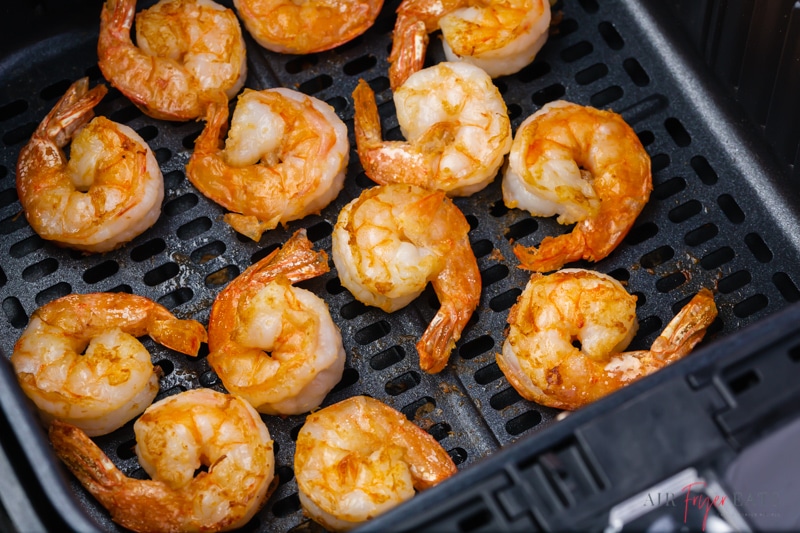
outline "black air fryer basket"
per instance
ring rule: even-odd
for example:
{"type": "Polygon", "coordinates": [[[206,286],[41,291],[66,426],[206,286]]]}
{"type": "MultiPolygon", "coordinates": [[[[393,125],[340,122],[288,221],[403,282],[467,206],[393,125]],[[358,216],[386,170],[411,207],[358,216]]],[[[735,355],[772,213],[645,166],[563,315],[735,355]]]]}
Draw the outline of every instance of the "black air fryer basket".
{"type": "MultiPolygon", "coordinates": [[[[720,314],[705,339],[687,359],[569,416],[521,399],[496,365],[509,311],[530,275],[517,267],[512,243],[532,245],[569,229],[503,205],[499,178],[479,194],[454,200],[466,215],[484,286],[480,304],[442,374],[428,375],[419,369],[415,344],[439,305],[431,288],[410,306],[391,315],[359,303],[339,283],[336,271],[300,284],[325,300],[343,336],[348,359],[342,380],[323,405],[364,393],[395,407],[437,439],[460,468],[457,476],[368,524],[364,530],[501,530],[643,528],[641,514],[624,509],[647,506],[668,486],[683,512],[683,492],[673,486],[688,479],[728,494],[731,505],[716,508],[716,516],[742,528],[786,525],[788,506],[765,517],[735,498],[755,491],[755,481],[740,482],[730,471],[762,437],[791,430],[800,390],[800,183],[800,6],[789,1],[558,0],[552,34],[535,61],[519,73],[495,80],[508,106],[513,129],[547,102],[562,99],[619,112],[635,130],[652,159],[654,189],[650,200],[620,247],[600,262],[574,264],[612,275],[636,295],[640,330],[629,349],[646,349],[680,308],[703,286],[714,290],[720,314]]],[[[223,209],[196,191],[183,171],[203,122],[169,123],[148,118],[113,88],[96,111],[133,128],[151,145],[164,172],[166,195],[157,225],[117,251],[87,256],[43,241],[27,224],[15,191],[15,160],[38,123],[74,80],[89,75],[92,85],[103,82],[95,54],[101,1],[50,1],[7,5],[0,26],[0,308],[0,407],[3,501],[17,524],[36,524],[52,530],[119,530],[105,511],[57,461],[6,360],[36,307],[72,292],[123,291],[150,297],[179,316],[207,322],[214,296],[236,276],[303,227],[316,248],[330,251],[332,229],[340,209],[372,184],[360,168],[352,131],[352,92],[361,77],[375,89],[386,138],[400,139],[387,76],[387,59],[398,0],[387,1],[376,23],[366,34],[330,52],[297,57],[270,53],[248,39],[248,88],[290,87],[329,102],[350,128],[351,160],[344,190],[322,213],[268,232],[256,243],[238,234],[222,221],[223,209]]],[[[294,442],[305,416],[264,417],[275,444],[278,488],[245,530],[281,532],[314,527],[301,512],[293,470],[294,442]]],[[[194,360],[143,339],[163,374],[159,398],[196,387],[224,388],[203,355],[194,360]]],[[[128,476],[145,476],[133,452],[131,423],[95,441],[128,476]]],[[[439,41],[432,38],[428,64],[444,60],[439,41]]]]}

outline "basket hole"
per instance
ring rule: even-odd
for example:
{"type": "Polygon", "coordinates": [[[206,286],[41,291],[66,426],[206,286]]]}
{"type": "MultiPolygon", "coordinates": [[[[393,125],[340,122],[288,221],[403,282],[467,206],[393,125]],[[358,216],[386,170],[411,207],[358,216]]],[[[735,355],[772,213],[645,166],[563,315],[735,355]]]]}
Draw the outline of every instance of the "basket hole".
{"type": "Polygon", "coordinates": [[[344,112],[348,108],[349,104],[347,99],[341,96],[335,96],[326,100],[326,103],[330,105],[334,110],[335,112],[340,114],[344,112]]]}
{"type": "Polygon", "coordinates": [[[467,342],[462,345],[459,350],[459,354],[462,359],[469,360],[489,351],[494,347],[495,343],[493,338],[489,335],[484,335],[467,342]]]}
{"type": "Polygon", "coordinates": [[[191,193],[187,193],[172,200],[166,203],[163,210],[167,216],[175,216],[183,213],[195,207],[199,201],[199,197],[195,194],[191,193]]]}
{"type": "Polygon", "coordinates": [[[700,261],[701,266],[706,270],[710,270],[718,268],[734,259],[735,253],[733,249],[727,246],[724,246],[704,256],[700,261]]]}
{"type": "Polygon", "coordinates": [[[187,287],[183,287],[166,294],[158,299],[158,303],[169,309],[172,309],[190,301],[194,295],[193,291],[187,287]]]}
{"type": "Polygon", "coordinates": [[[333,295],[337,295],[342,293],[347,290],[341,285],[341,282],[338,277],[334,277],[329,279],[325,285],[326,290],[329,294],[333,295]]]}
{"type": "Polygon", "coordinates": [[[32,135],[38,126],[38,124],[34,122],[28,122],[6,132],[3,136],[3,142],[8,146],[12,146],[18,144],[31,138],[32,135]]]}
{"type": "Polygon", "coordinates": [[[176,231],[176,235],[183,240],[188,240],[208,231],[212,226],[212,222],[210,218],[203,216],[204,217],[199,217],[179,227],[176,231]]]}
{"type": "Polygon", "coordinates": [[[290,60],[285,63],[284,67],[287,72],[291,74],[297,74],[313,67],[317,65],[319,60],[319,56],[312,54],[299,56],[290,60]]]}
{"type": "Polygon", "coordinates": [[[703,207],[701,202],[693,199],[670,210],[668,216],[670,220],[675,223],[680,223],[685,221],[702,212],[703,207]]]}
{"type": "Polygon", "coordinates": [[[752,280],[751,274],[745,270],[740,270],[721,279],[717,283],[717,288],[722,294],[727,294],[737,290],[749,284],[752,280]]]}
{"type": "Polygon", "coordinates": [[[531,99],[534,104],[541,107],[548,103],[562,98],[565,94],[565,88],[561,83],[556,83],[533,93],[531,99]]]}
{"type": "Polygon", "coordinates": [[[274,243],[263,248],[257,251],[251,255],[251,264],[255,264],[269,255],[274,251],[280,248],[280,244],[274,243]]]}
{"type": "Polygon", "coordinates": [[[673,248],[667,245],[664,245],[648,253],[641,257],[640,262],[641,266],[648,269],[654,268],[672,259],[675,253],[673,248]]]}
{"type": "Polygon", "coordinates": [[[769,303],[767,297],[762,294],[756,294],[734,305],[733,309],[734,315],[740,318],[746,318],[753,315],[767,307],[768,303],[769,303]]]}
{"type": "Polygon", "coordinates": [[[797,286],[785,272],[778,272],[773,275],[772,282],[776,286],[783,297],[788,302],[795,302],[800,301],[800,291],[797,286]]]}
{"type": "Polygon", "coordinates": [[[505,279],[509,273],[509,268],[503,264],[496,264],[481,272],[481,278],[483,286],[485,287],[505,279]]]}
{"type": "Polygon", "coordinates": [[[119,265],[116,261],[108,260],[86,270],[83,275],[83,279],[86,283],[91,284],[97,283],[114,275],[119,271],[119,265]]]}
{"type": "Polygon", "coordinates": [[[634,58],[628,58],[623,61],[623,68],[634,84],[640,87],[647,86],[650,82],[650,78],[639,62],[634,58]]]}
{"type": "Polygon", "coordinates": [[[332,393],[339,392],[359,382],[360,376],[359,372],[353,368],[348,367],[343,370],[342,379],[332,388],[330,392],[332,393]]]}
{"type": "Polygon", "coordinates": [[[522,292],[522,290],[518,288],[514,288],[504,292],[492,298],[489,303],[489,306],[493,311],[498,312],[504,311],[510,309],[516,302],[522,292]]]}
{"type": "Polygon", "coordinates": [[[313,244],[331,235],[333,230],[333,226],[329,222],[325,221],[322,221],[312,225],[306,230],[307,237],[313,244]]]}
{"type": "Polygon", "coordinates": [[[18,200],[18,197],[16,188],[11,188],[0,192],[0,208],[5,207],[12,204],[18,200]]]}
{"type": "Polygon", "coordinates": [[[436,441],[441,441],[450,436],[452,429],[450,425],[445,422],[441,422],[431,426],[427,431],[436,441]]]}
{"type": "Polygon", "coordinates": [[[12,326],[18,329],[25,327],[28,321],[28,318],[21,303],[17,298],[12,296],[3,300],[2,307],[7,319],[12,326]]]}
{"type": "MultiPolygon", "coordinates": [[[[480,529],[492,523],[493,519],[491,511],[484,507],[479,510],[475,511],[458,521],[458,531],[463,532],[468,532],[480,529]]],[[[471,507],[478,502],[474,502],[469,506],[471,507]]]]}
{"type": "Polygon", "coordinates": [[[181,143],[184,148],[188,150],[193,150],[195,146],[195,142],[202,132],[202,128],[190,132],[183,137],[181,143]]]}
{"type": "Polygon", "coordinates": [[[691,165],[698,177],[700,178],[701,182],[707,185],[712,185],[716,184],[718,180],[718,176],[707,160],[702,156],[693,156],[690,162],[691,165]]]}
{"type": "Polygon", "coordinates": [[[496,217],[502,217],[506,215],[510,210],[504,203],[501,199],[491,204],[489,212],[491,216],[496,217]]]}
{"type": "Polygon", "coordinates": [[[653,237],[658,234],[659,228],[655,223],[650,222],[646,222],[631,229],[627,236],[625,238],[625,242],[632,245],[639,244],[653,237]]]}
{"type": "Polygon", "coordinates": [[[767,263],[771,261],[773,257],[773,254],[767,245],[759,235],[755,233],[751,233],[746,235],[744,240],[748,248],[757,260],[762,263],[767,263]]]}
{"type": "Polygon", "coordinates": [[[183,184],[185,177],[184,173],[180,170],[174,170],[163,174],[164,181],[164,185],[166,190],[175,190],[183,184]]]}
{"type": "Polygon", "coordinates": [[[661,153],[655,155],[651,157],[651,170],[653,174],[665,169],[670,165],[670,158],[668,154],[661,153]]]}
{"type": "Polygon", "coordinates": [[[667,132],[678,147],[687,147],[691,142],[691,137],[681,122],[677,118],[671,117],[665,120],[664,125],[667,132]]]}
{"type": "Polygon", "coordinates": [[[538,231],[538,222],[532,218],[527,218],[509,226],[504,236],[509,240],[519,240],[538,231]]]}
{"type": "Polygon", "coordinates": [[[488,255],[494,250],[494,246],[491,240],[487,239],[482,239],[475,242],[471,243],[471,247],[476,258],[480,258],[488,255]]]}
{"type": "Polygon", "coordinates": [[[279,481],[279,486],[289,482],[294,478],[294,472],[292,468],[288,466],[284,465],[280,465],[275,468],[275,474],[279,481]]]}
{"type": "Polygon", "coordinates": [[[536,411],[528,411],[508,421],[505,426],[507,432],[512,435],[519,435],[535,427],[542,421],[542,417],[540,413],[536,411]]]}
{"type": "Polygon", "coordinates": [[[630,273],[627,269],[623,268],[619,268],[607,273],[608,275],[617,280],[621,282],[627,282],[630,278],[630,273]]]}
{"type": "Polygon", "coordinates": [[[406,354],[405,350],[400,346],[395,345],[390,348],[372,356],[369,363],[372,369],[379,371],[390,367],[400,362],[405,358],[406,354]]]}
{"type": "Polygon", "coordinates": [[[622,87],[614,85],[609,87],[594,94],[590,98],[591,105],[597,108],[603,108],[623,97],[624,93],[622,87]]]}
{"type": "Polygon", "coordinates": [[[41,307],[47,303],[72,293],[72,288],[67,282],[60,282],[37,293],[35,300],[38,307],[41,307]]]}
{"type": "Polygon", "coordinates": [[[386,393],[392,396],[397,396],[417,386],[421,381],[421,377],[419,373],[414,371],[409,371],[387,382],[384,387],[386,393]]]}
{"type": "Polygon", "coordinates": [[[347,63],[343,67],[344,73],[350,76],[354,76],[371,69],[377,64],[377,60],[375,56],[371,55],[365,55],[347,63]]]}
{"type": "Polygon", "coordinates": [[[159,165],[163,165],[170,160],[172,156],[172,152],[167,148],[162,147],[154,150],[154,156],[156,160],[159,165]]]}
{"type": "Polygon", "coordinates": [[[160,266],[145,273],[143,280],[148,286],[155,286],[164,282],[178,275],[180,269],[178,264],[173,262],[168,262],[160,266]]]}
{"type": "Polygon", "coordinates": [[[659,317],[655,316],[649,316],[639,321],[639,328],[637,332],[637,336],[644,337],[654,333],[659,332],[662,328],[663,323],[659,317]]]}
{"type": "Polygon", "coordinates": [[[575,78],[576,82],[581,85],[588,85],[606,76],[609,71],[607,66],[603,63],[596,63],[576,73],[575,78]]]}
{"type": "Polygon", "coordinates": [[[162,372],[164,376],[170,375],[175,370],[175,366],[173,362],[168,359],[163,359],[155,363],[155,365],[160,367],[162,372]]]}
{"type": "Polygon", "coordinates": [[[644,147],[648,146],[655,141],[655,137],[652,131],[648,130],[644,130],[637,133],[638,138],[644,147]]]}
{"type": "Polygon", "coordinates": [[[368,312],[370,308],[363,303],[357,300],[354,300],[343,305],[340,310],[340,313],[343,318],[347,320],[351,320],[359,316],[368,312]]]}
{"type": "Polygon", "coordinates": [[[224,254],[227,248],[224,242],[217,240],[198,248],[191,252],[190,257],[193,262],[197,264],[204,264],[224,254]]]}
{"type": "Polygon", "coordinates": [[[448,454],[451,458],[456,466],[463,463],[468,457],[466,450],[460,447],[457,447],[447,451],[448,454]]]}
{"type": "Polygon", "coordinates": [[[718,197],[717,202],[723,212],[730,221],[735,224],[739,224],[745,220],[745,214],[733,197],[727,194],[723,194],[718,197]]]}
{"type": "Polygon", "coordinates": [[[624,46],[624,40],[611,22],[603,21],[598,24],[599,32],[606,44],[613,50],[621,50],[624,46]]]}
{"type": "Polygon", "coordinates": [[[718,235],[719,231],[718,227],[712,223],[707,223],[687,233],[684,238],[687,245],[692,246],[697,246],[706,242],[712,239],[718,235]]]}
{"type": "Polygon", "coordinates": [[[565,18],[556,26],[551,26],[551,31],[555,32],[548,38],[553,39],[561,38],[576,32],[579,28],[579,25],[576,19],[570,18],[565,18]]]}
{"type": "Polygon", "coordinates": [[[503,373],[496,363],[493,363],[478,370],[474,373],[474,378],[477,383],[481,385],[486,385],[504,376],[503,373]]]}
{"type": "Polygon", "coordinates": [[[523,399],[515,389],[509,387],[493,395],[490,399],[490,406],[494,409],[499,411],[516,403],[523,399]]]}
{"type": "Polygon", "coordinates": [[[59,264],[57,260],[53,258],[47,258],[25,268],[22,273],[22,278],[28,282],[35,282],[55,272],[59,268],[59,264]]]}
{"type": "Polygon", "coordinates": [[[4,271],[0,266],[0,287],[4,286],[8,281],[7,275],[6,275],[4,271]]]}
{"type": "Polygon", "coordinates": [[[136,457],[135,448],[136,443],[135,439],[130,439],[118,445],[116,450],[116,454],[119,459],[124,460],[128,460],[132,459],[136,457]]]}
{"type": "Polygon", "coordinates": [[[593,45],[588,41],[584,40],[568,47],[561,51],[560,56],[563,61],[567,63],[572,63],[587,56],[593,52],[593,45]]]}
{"type": "Polygon", "coordinates": [[[9,252],[10,255],[15,258],[21,258],[40,249],[44,244],[44,240],[37,235],[33,235],[16,243],[10,247],[9,252]]]}
{"type": "Polygon", "coordinates": [[[527,83],[544,76],[551,72],[551,67],[547,62],[539,60],[541,61],[535,61],[527,66],[517,73],[516,77],[524,83],[527,83]]]}
{"type": "Polygon", "coordinates": [[[130,256],[133,261],[140,262],[151,258],[163,252],[166,248],[166,244],[164,240],[160,238],[156,238],[148,241],[136,247],[131,250],[130,256]]]}
{"type": "Polygon", "coordinates": [[[239,267],[235,265],[228,265],[207,275],[204,280],[206,287],[211,288],[225,286],[236,278],[240,273],[239,267]]]}
{"type": "Polygon", "coordinates": [[[302,83],[298,87],[299,91],[308,95],[313,95],[322,91],[332,86],[333,84],[333,79],[330,75],[324,74],[315,77],[302,83]]]}
{"type": "Polygon", "coordinates": [[[683,285],[687,280],[687,276],[682,272],[677,272],[656,280],[656,286],[658,292],[667,293],[683,285]]]}
{"type": "Polygon", "coordinates": [[[298,494],[294,493],[274,503],[272,507],[272,512],[276,517],[281,518],[286,517],[300,510],[301,506],[298,494]]]}
{"type": "Polygon", "coordinates": [[[68,79],[63,79],[44,88],[40,92],[40,97],[45,100],[55,99],[63,96],[72,84],[72,81],[68,79]]]}
{"type": "Polygon", "coordinates": [[[15,117],[22,114],[28,109],[28,105],[27,101],[20,99],[4,105],[0,107],[0,121],[5,121],[15,117]]]}
{"type": "Polygon", "coordinates": [[[664,200],[682,191],[686,188],[686,181],[681,177],[674,177],[656,185],[653,190],[652,193],[653,198],[660,200],[664,200]]]}
{"type": "Polygon", "coordinates": [[[115,122],[126,124],[134,120],[143,116],[143,112],[133,105],[128,105],[130,106],[123,107],[108,115],[109,119],[115,122]]]}
{"type": "Polygon", "coordinates": [[[749,370],[744,373],[734,378],[728,380],[728,385],[731,391],[735,395],[739,395],[749,389],[754,387],[760,383],[760,378],[756,372],[752,370],[749,370]]]}
{"type": "Polygon", "coordinates": [[[413,421],[417,419],[421,419],[431,414],[436,407],[436,402],[432,397],[425,396],[401,408],[400,412],[404,414],[408,420],[413,421]]]}
{"type": "Polygon", "coordinates": [[[800,362],[800,344],[789,349],[788,354],[790,359],[794,362],[800,362]]]}
{"type": "Polygon", "coordinates": [[[136,131],[142,138],[145,142],[149,142],[156,138],[158,134],[158,128],[152,125],[148,125],[143,127],[136,131]]]}
{"type": "Polygon", "coordinates": [[[354,333],[354,340],[359,344],[366,345],[388,335],[391,331],[391,325],[386,320],[382,320],[365,327],[354,333]]]}

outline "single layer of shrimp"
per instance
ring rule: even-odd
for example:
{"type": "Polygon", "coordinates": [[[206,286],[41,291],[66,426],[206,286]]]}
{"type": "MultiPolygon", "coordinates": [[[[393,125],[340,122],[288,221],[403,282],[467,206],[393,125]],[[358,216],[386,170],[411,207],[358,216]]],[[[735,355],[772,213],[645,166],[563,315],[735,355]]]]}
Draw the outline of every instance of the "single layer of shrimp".
{"type": "Polygon", "coordinates": [[[313,251],[304,230],[299,230],[286,244],[247,269],[227,286],[216,298],[209,320],[209,362],[229,392],[244,398],[261,413],[285,415],[302,414],[319,406],[330,391],[341,379],[345,360],[345,353],[339,328],[333,322],[326,303],[310,291],[295,287],[291,283],[317,276],[329,270],[326,253],[313,251]]]}
{"type": "Polygon", "coordinates": [[[627,234],[648,200],[652,189],[651,161],[636,134],[619,114],[557,100],[546,105],[523,122],[516,133],[503,179],[503,198],[507,207],[524,209],[536,216],[559,215],[558,222],[562,224],[577,223],[572,232],[555,237],[546,237],[538,248],[516,245],[514,250],[522,268],[540,272],[556,270],[564,264],[579,260],[598,261],[611,253],[627,234]]]}
{"type": "Polygon", "coordinates": [[[329,104],[285,87],[260,91],[245,90],[239,98],[224,148],[220,147],[227,127],[228,105],[209,105],[206,127],[196,141],[194,151],[186,167],[187,178],[205,195],[233,213],[225,214],[225,220],[237,231],[257,241],[264,231],[319,211],[336,198],[343,186],[349,159],[348,129],[329,104]]]}
{"type": "Polygon", "coordinates": [[[531,63],[547,40],[551,17],[550,0],[403,0],[398,8],[394,30],[389,72],[391,88],[395,89],[401,86],[410,75],[423,68],[430,33],[441,29],[445,56],[448,61],[463,61],[471,63],[485,70],[492,78],[515,73],[531,63]]]}
{"type": "Polygon", "coordinates": [[[463,214],[442,191],[429,191],[414,185],[395,184],[369,188],[341,210],[332,234],[332,257],[342,284],[361,302],[392,312],[405,306],[418,297],[430,281],[441,305],[417,345],[421,369],[436,374],[446,366],[451,352],[479,302],[482,284],[477,262],[469,242],[469,224],[463,214]]]}
{"type": "Polygon", "coordinates": [[[383,5],[383,0],[234,0],[234,4],[249,33],[263,47],[276,52],[291,54],[310,54],[335,48],[361,35],[373,25],[383,5]]]}
{"type": "Polygon", "coordinates": [[[274,487],[274,462],[273,443],[267,428],[258,413],[241,398],[207,389],[194,389],[165,398],[150,406],[134,424],[137,460],[151,478],[144,480],[127,477],[84,432],[74,426],[57,420],[51,425],[49,433],[55,452],[82,484],[110,513],[113,520],[125,528],[139,532],[211,532],[231,530],[245,525],[263,505],[274,487]],[[195,473],[206,466],[208,471],[195,473]]]}
{"type": "Polygon", "coordinates": [[[378,184],[409,183],[432,189],[440,189],[452,196],[468,196],[482,189],[494,180],[512,144],[511,126],[505,103],[499,91],[485,72],[469,64],[445,62],[417,72],[395,91],[393,96],[399,125],[406,141],[384,141],[374,93],[367,83],[361,79],[353,94],[355,111],[354,126],[359,157],[367,176],[378,184]]]}
{"type": "Polygon", "coordinates": [[[146,114],[157,119],[183,121],[201,117],[210,101],[226,101],[240,91],[246,77],[246,51],[240,25],[234,12],[210,0],[164,0],[136,15],[136,45],[132,44],[131,33],[137,0],[107,0],[102,8],[98,49],[99,66],[105,78],[146,114]]]}
{"type": "Polygon", "coordinates": [[[403,414],[375,399],[364,396],[355,396],[310,414],[298,435],[294,463],[300,501],[306,514],[330,531],[347,531],[413,497],[416,489],[420,491],[434,486],[456,473],[456,467],[449,455],[433,437],[407,419],[403,414]]]}
{"type": "Polygon", "coordinates": [[[636,314],[636,297],[629,294],[618,281],[604,274],[582,269],[564,269],[548,275],[535,273],[509,314],[509,331],[501,353],[496,354],[497,363],[511,384],[524,398],[550,407],[573,410],[590,403],[687,355],[703,337],[718,314],[713,295],[709,289],[701,289],[672,320],[648,350],[623,352],[635,335],[638,325],[636,314]]]}
{"type": "Polygon", "coordinates": [[[102,117],[94,117],[94,108],[108,91],[103,85],[88,89],[88,78],[82,78],[73,84],[43,120],[20,152],[17,165],[16,187],[19,199],[29,224],[41,237],[61,245],[89,252],[104,252],[118,247],[139,235],[154,224],[160,215],[164,189],[162,173],[153,153],[145,141],[133,129],[102,117]],[[71,142],[69,160],[61,149],[71,142]]]}
{"type": "Polygon", "coordinates": [[[123,293],[71,294],[39,307],[32,315],[29,324],[16,343],[10,359],[23,390],[34,402],[46,423],[57,418],[79,427],[92,436],[106,434],[120,427],[143,411],[153,400],[159,388],[158,376],[148,351],[136,338],[147,334],[155,341],[173,350],[195,356],[206,337],[206,330],[198,321],[178,319],[162,306],[145,297],[123,293]]]}

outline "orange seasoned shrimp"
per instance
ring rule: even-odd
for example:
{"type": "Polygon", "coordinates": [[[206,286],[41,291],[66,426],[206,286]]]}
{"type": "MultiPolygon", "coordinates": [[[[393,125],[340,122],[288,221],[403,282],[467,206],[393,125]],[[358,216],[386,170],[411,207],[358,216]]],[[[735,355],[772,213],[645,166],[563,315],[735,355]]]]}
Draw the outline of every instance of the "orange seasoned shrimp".
{"type": "Polygon", "coordinates": [[[451,196],[468,196],[484,188],[494,180],[512,144],[511,126],[505,103],[499,91],[483,70],[465,63],[442,63],[415,73],[393,93],[399,126],[406,141],[382,141],[380,120],[374,94],[367,83],[361,79],[353,94],[355,108],[354,125],[359,156],[366,175],[378,184],[409,183],[431,189],[442,189],[451,196]]]}
{"type": "Polygon", "coordinates": [[[519,207],[536,216],[559,215],[558,222],[562,224],[577,223],[571,233],[543,239],[538,249],[517,244],[514,249],[522,268],[540,272],[556,270],[564,264],[579,260],[598,261],[613,251],[626,235],[649,199],[652,183],[650,158],[633,130],[618,114],[561,101],[549,103],[522,123],[516,132],[502,184],[504,202],[509,208],[519,207]]]}
{"type": "Polygon", "coordinates": [[[383,0],[234,0],[234,4],[248,31],[257,42],[263,47],[276,52],[291,54],[308,54],[329,50],[345,43],[361,35],[373,25],[383,5],[383,0]]]}
{"type": "Polygon", "coordinates": [[[417,344],[421,368],[430,373],[437,373],[445,367],[454,346],[479,302],[481,290],[481,276],[468,237],[469,225],[463,214],[442,191],[429,191],[413,185],[393,184],[366,189],[360,196],[345,206],[340,213],[332,234],[332,257],[342,284],[361,302],[389,312],[402,308],[418,297],[431,281],[441,306],[417,344]]]}
{"type": "Polygon", "coordinates": [[[291,286],[293,282],[311,278],[329,271],[326,253],[313,251],[304,230],[299,230],[286,244],[247,269],[219,294],[212,308],[209,323],[209,362],[230,393],[243,397],[261,413],[288,415],[305,413],[319,406],[330,391],[341,379],[345,360],[345,353],[339,329],[333,322],[325,302],[309,291],[291,286]]]}
{"type": "Polygon", "coordinates": [[[77,426],[92,436],[106,434],[120,427],[143,411],[151,403],[159,388],[158,377],[148,351],[136,338],[147,334],[155,341],[173,350],[195,356],[206,337],[206,330],[198,321],[177,319],[167,309],[145,297],[122,293],[93,293],[84,295],[72,294],[47,303],[34,312],[27,327],[16,343],[10,359],[22,389],[36,405],[46,424],[56,418],[77,426]]]}
{"type": "Polygon", "coordinates": [[[718,314],[711,290],[703,289],[676,315],[648,350],[623,352],[635,335],[638,325],[636,314],[636,297],[629,294],[618,281],[604,274],[582,269],[563,269],[548,275],[535,273],[509,314],[509,330],[501,353],[496,354],[497,363],[511,384],[524,398],[550,407],[573,410],[590,403],[687,355],[703,337],[718,314]]]}
{"type": "Polygon", "coordinates": [[[178,121],[194,119],[202,116],[209,101],[225,101],[233,97],[243,86],[246,76],[246,49],[238,19],[232,11],[210,0],[163,0],[136,16],[136,46],[132,41],[130,33],[134,19],[136,0],[106,0],[102,10],[98,48],[99,66],[105,78],[145,113],[153,118],[178,121]]]}
{"type": "Polygon", "coordinates": [[[294,463],[300,501],[306,514],[330,531],[336,532],[349,530],[413,497],[415,492],[431,488],[456,473],[456,467],[449,455],[433,437],[407,419],[403,414],[375,399],[364,396],[356,396],[310,414],[298,435],[294,463]]]}
{"type": "Polygon", "coordinates": [[[89,90],[87,77],[72,84],[65,94],[37,127],[30,140],[21,150],[18,158],[16,184],[19,199],[29,224],[41,237],[61,245],[89,252],[104,252],[119,247],[151,227],[160,216],[164,190],[162,173],[153,153],[144,140],[133,129],[101,117],[94,118],[94,108],[107,92],[103,84],[89,90]],[[69,161],[61,149],[71,142],[69,161]]]}
{"type": "Polygon", "coordinates": [[[448,61],[465,61],[484,69],[492,78],[515,73],[531,63],[547,39],[551,17],[550,0],[403,0],[397,10],[397,17],[394,29],[389,71],[390,83],[393,89],[400,87],[410,75],[423,67],[430,33],[441,29],[444,52],[448,61]]]}
{"type": "Polygon", "coordinates": [[[342,189],[349,159],[349,145],[347,128],[331,106],[317,99],[289,89],[279,88],[260,91],[245,90],[239,98],[224,148],[219,147],[227,126],[228,105],[209,105],[206,127],[196,141],[194,151],[186,167],[187,178],[205,195],[232,212],[225,215],[225,220],[237,231],[257,241],[264,231],[319,211],[330,203],[342,189]]]}
{"type": "Polygon", "coordinates": [[[273,442],[267,428],[257,412],[241,398],[207,389],[194,389],[168,397],[150,406],[134,424],[137,459],[151,479],[142,480],[128,477],[78,428],[57,420],[52,423],[49,433],[55,452],[82,484],[110,513],[113,520],[125,528],[138,532],[208,532],[226,531],[244,526],[262,506],[273,488],[274,470],[273,442]],[[208,470],[195,474],[203,465],[208,470]]]}

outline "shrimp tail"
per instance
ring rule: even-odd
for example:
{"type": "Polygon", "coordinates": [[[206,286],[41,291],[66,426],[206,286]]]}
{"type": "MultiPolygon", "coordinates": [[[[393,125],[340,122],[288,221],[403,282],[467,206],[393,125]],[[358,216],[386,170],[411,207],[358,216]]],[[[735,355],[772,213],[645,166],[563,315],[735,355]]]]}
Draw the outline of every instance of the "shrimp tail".
{"type": "Polygon", "coordinates": [[[570,233],[553,237],[549,236],[544,238],[538,247],[526,247],[518,244],[512,249],[520,262],[520,268],[537,272],[548,272],[558,270],[565,264],[585,258],[585,240],[580,232],[574,231],[570,233]]]}
{"type": "Polygon", "coordinates": [[[704,338],[708,328],[716,319],[718,311],[714,299],[713,293],[707,288],[703,288],[691,299],[671,321],[651,346],[650,350],[654,356],[667,362],[675,361],[685,356],[704,338]]]}
{"type": "Polygon", "coordinates": [[[52,140],[60,149],[67,145],[78,130],[90,121],[94,116],[93,109],[107,93],[106,85],[98,85],[90,90],[88,86],[89,80],[87,76],[74,82],[40,124],[34,135],[40,137],[52,140]]]}
{"type": "Polygon", "coordinates": [[[389,59],[390,65],[389,70],[390,85],[393,91],[402,86],[409,76],[423,68],[427,49],[429,41],[428,30],[424,21],[411,18],[399,11],[397,21],[394,31],[393,44],[389,59]]]}
{"type": "Polygon", "coordinates": [[[207,333],[205,327],[199,322],[192,320],[182,320],[169,317],[171,318],[152,320],[148,327],[148,335],[155,341],[168,348],[190,356],[197,356],[202,342],[207,342],[207,333]]]}
{"type": "Polygon", "coordinates": [[[446,309],[443,305],[432,320],[421,338],[416,345],[422,370],[431,374],[437,373],[444,369],[448,362],[450,354],[460,336],[463,326],[460,314],[456,309],[446,309]]]}
{"type": "Polygon", "coordinates": [[[245,215],[237,213],[227,213],[223,216],[223,220],[237,232],[247,237],[256,242],[259,242],[261,237],[264,232],[277,227],[281,215],[279,214],[267,221],[262,221],[257,217],[253,215],[245,215]]]}

